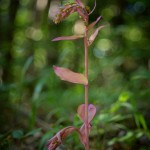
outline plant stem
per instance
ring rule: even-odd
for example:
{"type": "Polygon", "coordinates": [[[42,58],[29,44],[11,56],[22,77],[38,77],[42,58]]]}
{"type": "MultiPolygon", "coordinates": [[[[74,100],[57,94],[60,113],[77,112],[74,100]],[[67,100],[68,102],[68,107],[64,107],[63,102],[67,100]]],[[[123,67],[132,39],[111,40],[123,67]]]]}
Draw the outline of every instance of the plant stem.
{"type": "MultiPolygon", "coordinates": [[[[86,145],[85,146],[86,150],[89,150],[89,139],[88,124],[88,85],[85,85],[85,129],[86,141],[86,145]]],[[[88,29],[86,28],[84,40],[85,55],[85,76],[87,79],[88,81],[88,29]]]]}

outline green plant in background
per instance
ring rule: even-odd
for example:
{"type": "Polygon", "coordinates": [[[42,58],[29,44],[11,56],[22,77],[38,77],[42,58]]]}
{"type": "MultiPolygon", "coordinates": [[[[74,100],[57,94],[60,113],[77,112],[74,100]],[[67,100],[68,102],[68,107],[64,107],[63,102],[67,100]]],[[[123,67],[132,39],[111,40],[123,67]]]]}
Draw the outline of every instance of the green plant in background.
{"type": "MultiPolygon", "coordinates": [[[[80,85],[76,84],[74,85],[62,82],[56,77],[52,69],[48,68],[53,64],[57,64],[76,71],[77,72],[82,72],[84,68],[84,60],[82,40],[66,41],[62,41],[57,43],[48,41],[59,34],[68,36],[73,32],[79,35],[80,25],[85,23],[76,19],[78,14],[74,13],[67,18],[67,19],[57,26],[50,20],[48,24],[48,17],[52,18],[57,7],[61,6],[60,1],[65,3],[65,0],[37,0],[33,1],[25,0],[0,0],[0,27],[1,31],[0,50],[0,139],[0,149],[33,149],[46,150],[45,142],[49,139],[62,128],[71,125],[78,127],[82,126],[82,122],[74,111],[80,104],[84,98],[84,88],[80,85]],[[43,130],[38,130],[29,136],[27,134],[39,128],[43,130]]],[[[149,105],[150,89],[150,70],[149,52],[150,47],[149,43],[150,39],[148,31],[150,24],[149,20],[150,16],[149,10],[150,4],[150,0],[138,1],[122,1],[110,0],[106,1],[101,1],[96,4],[97,8],[89,18],[89,23],[93,22],[96,16],[102,15],[104,19],[100,21],[109,22],[110,26],[102,30],[90,48],[89,55],[89,75],[88,80],[90,84],[89,97],[90,102],[97,106],[97,115],[92,121],[93,126],[90,135],[90,149],[101,150],[111,149],[116,150],[120,149],[123,150],[148,150],[150,146],[150,129],[150,109],[149,105]]],[[[71,136],[62,142],[64,143],[58,149],[70,149],[77,150],[84,149],[78,138],[76,132],[71,136]]],[[[91,7],[93,4],[93,0],[82,0],[91,7]]],[[[72,2],[74,0],[66,0],[72,2]]]]}
{"type": "Polygon", "coordinates": [[[77,131],[79,135],[80,139],[86,150],[89,150],[89,132],[92,126],[91,127],[91,122],[96,112],[96,108],[93,104],[89,104],[88,99],[88,52],[88,48],[93,42],[98,34],[99,30],[103,28],[105,26],[101,26],[96,29],[91,35],[89,35],[89,31],[93,28],[100,19],[102,17],[98,17],[96,21],[95,21],[89,25],[88,20],[89,16],[94,10],[96,6],[95,2],[95,6],[91,12],[87,6],[86,8],[80,0],[75,0],[74,2],[66,4],[61,8],[60,9],[55,18],[54,21],[56,24],[58,23],[67,17],[71,14],[75,12],[79,15],[84,23],[85,27],[85,30],[83,35],[78,35],[68,36],[58,37],[52,40],[54,41],[69,40],[84,39],[85,57],[85,75],[84,75],[80,73],[76,73],[68,69],[60,67],[54,66],[54,70],[57,76],[59,76],[62,80],[67,81],[72,83],[83,84],[85,88],[85,103],[80,105],[78,108],[77,112],[80,118],[83,122],[83,124],[80,129],[76,128],[77,127],[71,126],[67,127],[59,131],[53,138],[49,140],[47,146],[48,150],[54,150],[63,142],[61,141],[73,132],[73,131],[77,131]]]}

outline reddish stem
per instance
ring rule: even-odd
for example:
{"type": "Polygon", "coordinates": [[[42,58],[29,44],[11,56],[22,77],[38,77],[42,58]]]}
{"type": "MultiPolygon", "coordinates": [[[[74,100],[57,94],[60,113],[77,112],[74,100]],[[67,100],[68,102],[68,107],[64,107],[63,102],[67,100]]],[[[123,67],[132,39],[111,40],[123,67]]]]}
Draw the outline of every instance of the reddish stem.
{"type": "MultiPolygon", "coordinates": [[[[86,125],[85,129],[86,141],[86,145],[85,146],[86,150],[89,150],[89,138],[88,123],[88,85],[85,85],[85,127],[86,125]]],[[[88,29],[86,28],[84,40],[85,54],[85,75],[88,81],[88,29]]]]}

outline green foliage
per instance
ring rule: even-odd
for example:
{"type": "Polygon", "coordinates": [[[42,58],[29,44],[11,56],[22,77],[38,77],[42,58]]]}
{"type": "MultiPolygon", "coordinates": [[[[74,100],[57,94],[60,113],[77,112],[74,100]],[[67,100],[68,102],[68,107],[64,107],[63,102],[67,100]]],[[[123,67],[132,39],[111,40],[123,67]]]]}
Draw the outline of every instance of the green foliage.
{"type": "MultiPolygon", "coordinates": [[[[63,83],[53,74],[52,65],[59,65],[70,68],[82,73],[84,65],[81,60],[83,60],[83,46],[81,41],[63,43],[63,42],[54,43],[50,40],[59,35],[71,35],[74,30],[73,24],[78,18],[75,16],[71,16],[59,25],[53,25],[51,18],[48,18],[48,8],[52,9],[52,3],[49,2],[43,9],[36,4],[36,1],[22,0],[0,0],[0,28],[1,32],[0,43],[0,130],[0,149],[35,149],[44,150],[47,139],[51,138],[59,129],[72,123],[76,126],[80,126],[81,123],[77,116],[74,117],[78,105],[84,101],[83,88],[79,85],[72,85],[68,83],[63,83]]],[[[110,0],[97,2],[97,8],[90,17],[90,22],[93,22],[99,14],[103,16],[102,23],[109,25],[101,31],[100,35],[96,39],[96,44],[89,49],[89,80],[90,84],[89,97],[89,101],[97,106],[98,111],[93,123],[93,127],[90,135],[91,149],[104,150],[108,149],[137,150],[148,150],[150,146],[150,113],[149,105],[150,89],[149,85],[150,73],[150,64],[149,60],[150,52],[149,36],[150,16],[149,10],[150,4],[150,0],[136,1],[119,1],[110,0]]],[[[82,145],[78,145],[79,142],[75,134],[73,137],[69,138],[66,144],[73,143],[73,149],[82,149],[82,145]]],[[[93,7],[93,0],[86,1],[91,8],[93,7]]],[[[51,17],[51,10],[49,16],[51,17]]]]}
{"type": "Polygon", "coordinates": [[[15,139],[21,139],[23,137],[23,133],[22,130],[14,130],[12,133],[12,137],[15,139]]]}

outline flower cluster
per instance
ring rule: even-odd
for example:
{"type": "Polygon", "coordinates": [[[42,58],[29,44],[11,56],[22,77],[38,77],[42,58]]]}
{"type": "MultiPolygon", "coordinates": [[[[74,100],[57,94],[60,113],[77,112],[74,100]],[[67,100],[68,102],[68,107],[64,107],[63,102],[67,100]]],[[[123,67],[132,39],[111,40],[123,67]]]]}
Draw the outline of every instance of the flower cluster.
{"type": "Polygon", "coordinates": [[[72,2],[74,3],[69,3],[65,5],[59,9],[58,13],[57,13],[55,18],[54,21],[56,24],[58,23],[67,17],[71,14],[75,12],[79,12],[78,13],[86,23],[87,21],[87,17],[86,16],[87,12],[86,9],[82,8],[78,3],[72,2]]]}

